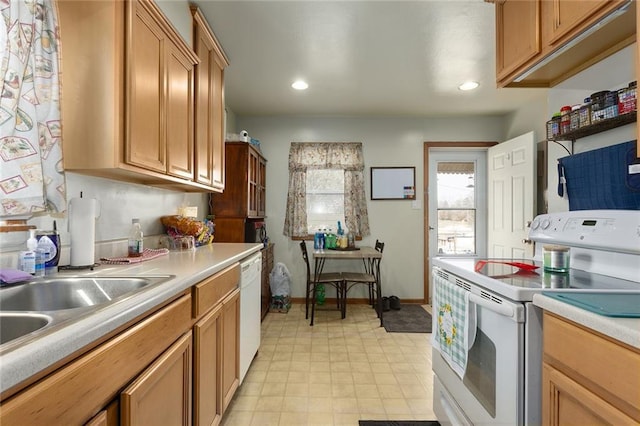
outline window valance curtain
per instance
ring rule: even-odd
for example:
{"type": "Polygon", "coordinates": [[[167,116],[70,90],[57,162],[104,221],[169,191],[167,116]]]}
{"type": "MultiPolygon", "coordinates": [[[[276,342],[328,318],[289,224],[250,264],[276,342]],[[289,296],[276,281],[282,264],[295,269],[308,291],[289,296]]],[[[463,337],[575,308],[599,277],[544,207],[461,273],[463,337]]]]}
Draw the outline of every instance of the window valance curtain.
{"type": "Polygon", "coordinates": [[[59,63],[59,48],[60,42],[56,16],[57,11],[53,0],[11,0],[2,6],[0,24],[0,47],[2,51],[0,65],[0,144],[0,216],[26,216],[39,212],[60,212],[66,210],[66,197],[65,180],[62,165],[59,63]]]}
{"type": "Polygon", "coordinates": [[[362,237],[370,234],[368,218],[364,180],[364,162],[362,150],[362,143],[358,142],[307,143],[291,142],[289,157],[289,184],[284,229],[284,235],[291,237],[306,237],[308,233],[306,206],[306,171],[313,169],[340,169],[345,171],[344,188],[344,201],[345,223],[350,232],[362,237]]]}

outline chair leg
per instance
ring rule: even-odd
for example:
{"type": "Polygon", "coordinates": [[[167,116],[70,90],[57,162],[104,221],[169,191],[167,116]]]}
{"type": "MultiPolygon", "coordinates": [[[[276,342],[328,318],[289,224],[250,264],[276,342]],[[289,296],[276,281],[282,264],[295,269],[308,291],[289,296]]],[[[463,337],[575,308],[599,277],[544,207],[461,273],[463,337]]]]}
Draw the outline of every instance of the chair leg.
{"type": "Polygon", "coordinates": [[[379,281],[377,281],[376,284],[376,297],[377,303],[380,322],[380,326],[382,327],[383,325],[383,310],[382,303],[381,290],[381,286],[379,281]]]}
{"type": "Polygon", "coordinates": [[[312,286],[311,305],[311,315],[310,326],[314,325],[315,308],[316,302],[316,286],[314,285],[312,286]]]}
{"type": "Polygon", "coordinates": [[[308,281],[306,285],[305,302],[305,319],[308,319],[309,317],[309,304],[310,284],[308,281]]]}
{"type": "Polygon", "coordinates": [[[346,293],[346,282],[344,281],[340,283],[341,291],[341,297],[340,295],[342,302],[341,311],[341,315],[342,319],[346,319],[346,306],[347,300],[346,293]]]}

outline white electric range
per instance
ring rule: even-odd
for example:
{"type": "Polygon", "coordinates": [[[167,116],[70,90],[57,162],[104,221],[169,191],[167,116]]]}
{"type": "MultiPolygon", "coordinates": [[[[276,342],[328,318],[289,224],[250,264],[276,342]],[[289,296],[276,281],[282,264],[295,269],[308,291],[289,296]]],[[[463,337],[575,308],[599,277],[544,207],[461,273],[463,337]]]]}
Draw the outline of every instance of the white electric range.
{"type": "Polygon", "coordinates": [[[532,223],[529,238],[536,243],[534,259],[491,259],[443,257],[433,259],[434,316],[433,327],[434,345],[432,361],[434,376],[434,410],[440,424],[483,424],[510,425],[539,424],[541,420],[542,311],[532,303],[533,295],[543,291],[640,292],[640,211],[599,210],[565,212],[538,216],[532,223]],[[450,318],[438,298],[453,291],[460,293],[468,300],[464,333],[456,336],[466,353],[460,357],[460,346],[455,354],[465,362],[448,362],[450,349],[439,337],[443,326],[450,318]],[[543,267],[543,245],[564,245],[570,248],[570,270],[566,273],[546,272],[543,267]]]}

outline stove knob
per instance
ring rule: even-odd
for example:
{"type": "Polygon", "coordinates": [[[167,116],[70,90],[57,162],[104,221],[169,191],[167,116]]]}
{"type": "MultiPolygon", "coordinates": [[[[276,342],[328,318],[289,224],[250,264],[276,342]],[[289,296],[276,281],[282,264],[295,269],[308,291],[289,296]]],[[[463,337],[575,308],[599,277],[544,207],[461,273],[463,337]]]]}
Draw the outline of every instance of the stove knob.
{"type": "Polygon", "coordinates": [[[545,218],[542,222],[541,224],[541,228],[546,230],[550,225],[550,220],[545,218]]]}
{"type": "Polygon", "coordinates": [[[531,229],[535,230],[536,229],[539,227],[540,223],[540,222],[537,218],[535,218],[531,225],[531,229]]]}

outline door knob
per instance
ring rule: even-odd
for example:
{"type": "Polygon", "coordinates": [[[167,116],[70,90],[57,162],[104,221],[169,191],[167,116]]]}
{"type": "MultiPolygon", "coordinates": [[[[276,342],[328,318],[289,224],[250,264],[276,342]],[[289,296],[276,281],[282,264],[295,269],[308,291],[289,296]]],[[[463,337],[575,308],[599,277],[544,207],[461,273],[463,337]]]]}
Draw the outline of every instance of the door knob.
{"type": "Polygon", "coordinates": [[[431,226],[428,226],[428,230],[434,230],[435,228],[431,226]]]}
{"type": "Polygon", "coordinates": [[[523,238],[522,243],[531,245],[533,242],[532,240],[527,238],[528,239],[524,239],[523,238]]]}

